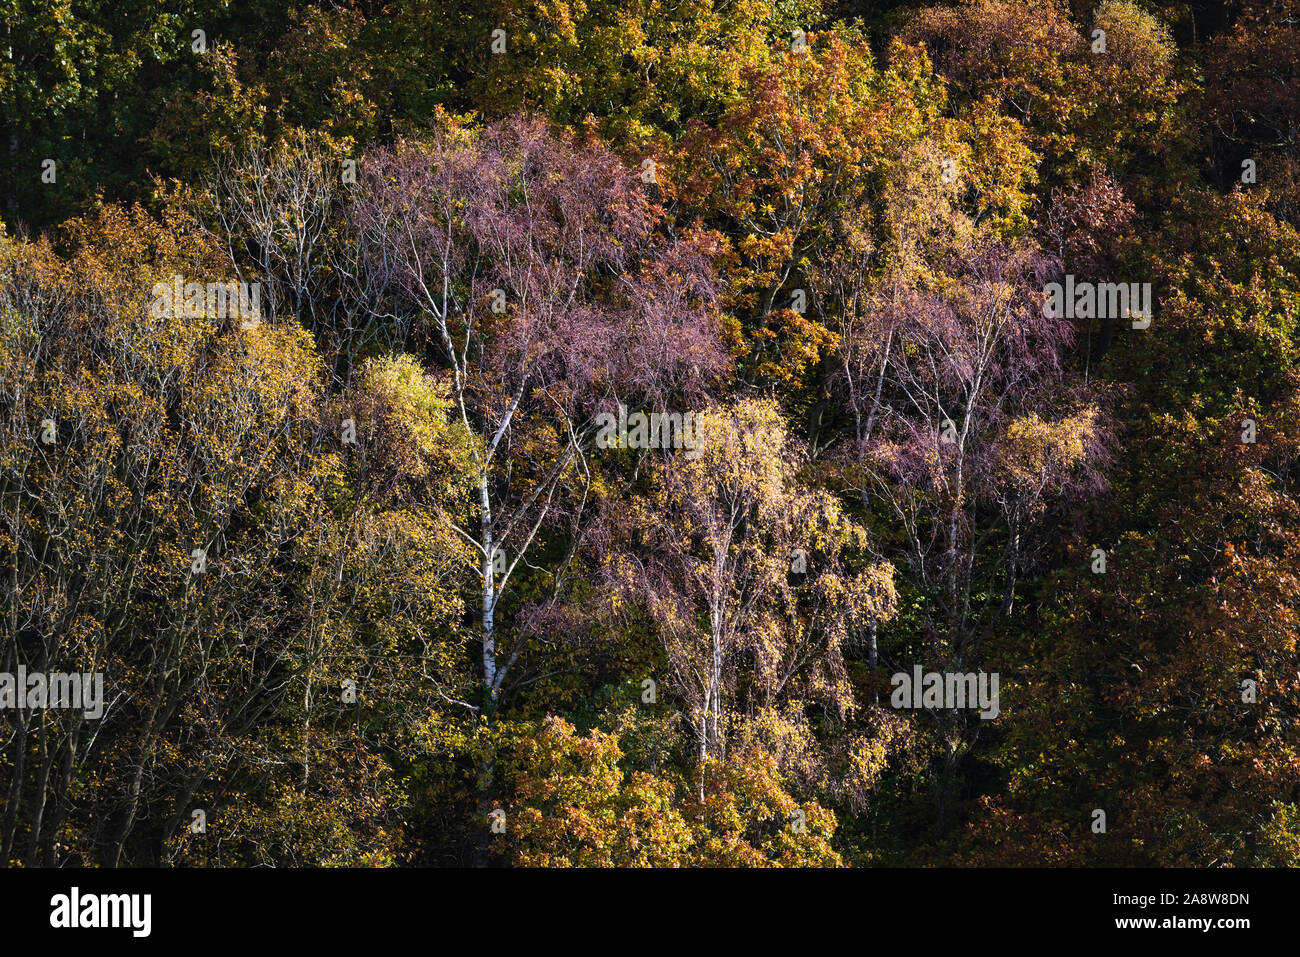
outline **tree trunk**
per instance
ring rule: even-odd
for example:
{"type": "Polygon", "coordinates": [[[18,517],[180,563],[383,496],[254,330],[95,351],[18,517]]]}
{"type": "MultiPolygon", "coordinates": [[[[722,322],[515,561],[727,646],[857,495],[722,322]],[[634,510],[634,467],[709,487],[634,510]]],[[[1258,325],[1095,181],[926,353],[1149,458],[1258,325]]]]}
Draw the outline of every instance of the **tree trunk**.
{"type": "Polygon", "coordinates": [[[483,743],[483,750],[479,757],[476,779],[476,804],[478,835],[474,847],[474,867],[487,867],[491,837],[490,816],[495,807],[494,790],[494,745],[492,741],[496,705],[498,700],[497,669],[495,643],[495,605],[497,598],[494,573],[494,544],[488,475],[485,469],[479,480],[483,558],[481,577],[481,639],[484,682],[481,713],[486,720],[487,739],[483,743]]]}

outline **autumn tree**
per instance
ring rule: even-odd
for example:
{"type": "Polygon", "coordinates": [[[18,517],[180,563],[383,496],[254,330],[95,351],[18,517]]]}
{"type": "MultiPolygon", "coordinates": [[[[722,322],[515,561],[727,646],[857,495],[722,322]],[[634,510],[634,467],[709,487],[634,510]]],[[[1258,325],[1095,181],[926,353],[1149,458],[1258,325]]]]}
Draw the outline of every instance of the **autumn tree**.
{"type": "MultiPolygon", "coordinates": [[[[1035,568],[1070,503],[1095,493],[1101,485],[1097,467],[1105,460],[1105,425],[1094,399],[1070,380],[1070,321],[1043,316],[1041,290],[1050,266],[1035,250],[975,235],[963,251],[940,254],[927,278],[907,281],[889,273],[855,305],[843,341],[849,345],[840,383],[851,413],[853,442],[838,453],[847,487],[856,489],[864,506],[887,520],[901,576],[922,600],[905,651],[943,670],[962,670],[976,660],[986,639],[1012,616],[1021,580],[1035,568]]],[[[940,810],[964,745],[961,715],[947,712],[940,810]]]]}
{"type": "Polygon", "coordinates": [[[640,0],[630,5],[599,0],[584,3],[556,2],[539,5],[509,0],[491,0],[485,7],[465,53],[474,98],[491,117],[522,109],[540,110],[560,124],[576,128],[589,119],[596,123],[607,140],[620,149],[653,154],[668,148],[693,117],[713,116],[746,97],[746,69],[772,60],[774,50],[790,46],[802,33],[816,29],[825,17],[820,0],[776,4],[768,0],[752,0],[719,6],[697,0],[672,6],[640,0]]]}
{"type": "Polygon", "coordinates": [[[1075,558],[1045,581],[1036,626],[1015,640],[999,639],[999,651],[1027,673],[1033,691],[1012,699],[1008,741],[996,759],[1008,777],[1002,793],[986,797],[979,819],[971,822],[972,859],[1041,863],[1203,866],[1227,861],[1287,863],[1294,819],[1296,757],[1290,716],[1295,709],[1295,546],[1294,431],[1297,299],[1296,231],[1268,211],[1264,197],[1236,191],[1225,196],[1203,193],[1169,210],[1164,231],[1148,246],[1147,265],[1163,295],[1159,334],[1139,339],[1106,360],[1112,376],[1132,382],[1114,413],[1126,423],[1124,448],[1107,470],[1113,492],[1085,513],[1086,527],[1066,541],[1075,558]],[[1107,835],[1091,833],[1091,815],[1098,808],[1108,813],[1107,835]],[[1098,546],[1107,553],[1103,574],[1083,553],[1098,546]]]}
{"type": "Polygon", "coordinates": [[[222,281],[220,256],[181,226],[183,215],[158,223],[142,212],[110,209],[68,227],[74,257],[62,260],[45,244],[2,240],[0,313],[3,317],[3,549],[6,608],[0,656],[7,670],[101,672],[107,689],[102,717],[52,709],[7,711],[6,804],[0,847],[6,860],[49,865],[71,860],[112,865],[163,860],[359,862],[392,859],[401,836],[390,818],[396,780],[381,751],[396,719],[460,694],[454,639],[445,628],[458,614],[456,537],[438,517],[441,497],[464,495],[460,459],[469,442],[449,419],[437,384],[413,378],[404,365],[370,367],[353,404],[355,436],[338,430],[311,338],[299,324],[157,306],[175,275],[222,281]],[[369,700],[366,734],[342,705],[345,680],[369,700]],[[224,857],[189,828],[195,808],[206,811],[224,857]],[[395,455],[418,490],[404,490],[383,477],[395,455]],[[302,804],[313,806],[318,834],[292,833],[302,804]]]}
{"type": "Polygon", "coordinates": [[[1241,189],[1266,189],[1278,215],[1300,228],[1300,150],[1297,146],[1297,130],[1300,126],[1300,79],[1293,51],[1300,40],[1299,11],[1294,2],[1246,2],[1233,5],[1235,18],[1230,30],[1207,41],[1204,60],[1206,78],[1201,119],[1211,138],[1208,151],[1224,184],[1241,184],[1241,189]]]}
{"type": "Polygon", "coordinates": [[[776,756],[762,751],[707,762],[705,797],[700,799],[671,777],[659,777],[640,770],[624,772],[618,735],[597,730],[583,736],[563,718],[549,717],[519,743],[513,787],[513,811],[507,819],[509,858],[514,865],[533,867],[603,866],[608,867],[778,867],[839,866],[844,862],[832,846],[836,815],[814,801],[799,802],[788,792],[776,756]]]}
{"type": "MultiPolygon", "coordinates": [[[[606,150],[553,131],[542,121],[517,117],[479,131],[453,127],[436,130],[426,143],[406,142],[367,158],[351,215],[362,275],[372,293],[369,316],[407,331],[448,374],[456,418],[480,440],[475,447],[476,501],[455,527],[474,554],[480,689],[471,707],[490,727],[508,677],[527,649],[532,618],[521,612],[503,633],[497,616],[518,572],[523,573],[549,530],[567,533],[571,551],[582,523],[590,477],[588,454],[596,435],[596,415],[625,403],[662,405],[679,397],[700,397],[725,366],[711,309],[716,292],[703,238],[668,239],[657,232],[660,213],[638,178],[606,150]]],[[[481,761],[481,791],[491,788],[491,757],[481,761]]]]}
{"type": "Polygon", "coordinates": [[[779,726],[794,742],[787,757],[792,765],[816,745],[810,728],[799,716],[800,707],[820,707],[843,723],[857,705],[844,663],[844,649],[860,630],[893,614],[892,568],[870,558],[864,531],[845,518],[831,495],[799,487],[794,447],[773,404],[747,400],[733,407],[697,413],[695,423],[696,454],[667,456],[655,471],[651,492],[626,511],[628,546],[609,559],[609,574],[626,600],[646,609],[662,642],[674,692],[679,696],[695,741],[698,800],[707,801],[706,768],[743,742],[762,743],[763,731],[779,726]]]}
{"type": "Polygon", "coordinates": [[[902,33],[909,41],[923,43],[959,105],[991,100],[999,110],[1024,125],[1034,150],[1047,160],[1057,182],[1080,184],[1094,165],[1121,171],[1147,186],[1148,169],[1182,169],[1178,99],[1185,87],[1174,66],[1174,44],[1163,22],[1127,0],[1109,0],[1098,5],[1085,22],[1075,22],[1065,2],[1027,3],[1016,0],[967,0],[956,7],[936,6],[920,10],[902,33]]]}

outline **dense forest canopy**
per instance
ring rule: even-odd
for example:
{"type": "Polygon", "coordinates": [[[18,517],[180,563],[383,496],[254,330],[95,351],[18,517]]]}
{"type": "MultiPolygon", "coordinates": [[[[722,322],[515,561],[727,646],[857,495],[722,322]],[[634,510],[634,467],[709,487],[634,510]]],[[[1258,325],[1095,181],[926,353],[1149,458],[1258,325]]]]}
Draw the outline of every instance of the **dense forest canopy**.
{"type": "Polygon", "coordinates": [[[500,865],[513,866],[1300,865],[1300,2],[680,0],[315,0],[5,0],[0,62],[0,861],[9,866],[500,865]]]}

